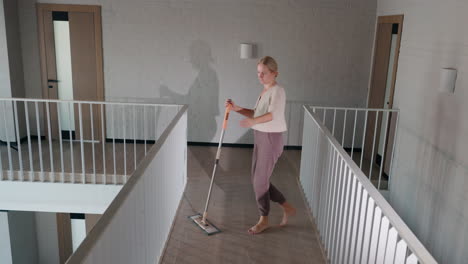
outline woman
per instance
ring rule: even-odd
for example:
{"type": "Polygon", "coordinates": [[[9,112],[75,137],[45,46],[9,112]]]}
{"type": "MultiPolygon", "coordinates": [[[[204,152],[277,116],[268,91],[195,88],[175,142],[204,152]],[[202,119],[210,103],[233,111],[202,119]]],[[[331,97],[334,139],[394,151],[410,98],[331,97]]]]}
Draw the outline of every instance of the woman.
{"type": "Polygon", "coordinates": [[[263,89],[258,99],[254,109],[243,108],[237,105],[230,98],[226,102],[226,106],[231,106],[232,110],[246,117],[246,118],[239,123],[243,127],[254,129],[254,148],[252,160],[252,182],[260,215],[259,222],[247,231],[251,234],[256,234],[260,233],[269,227],[268,216],[270,208],[270,199],[280,205],[283,210],[283,216],[280,226],[287,225],[288,217],[295,214],[296,209],[288,203],[281,192],[269,182],[275,165],[283,150],[283,133],[286,129],[285,114],[284,115],[286,99],[284,89],[276,83],[276,78],[278,75],[278,67],[276,61],[271,57],[267,56],[259,60],[257,67],[257,73],[259,81],[263,85],[263,89]]]}

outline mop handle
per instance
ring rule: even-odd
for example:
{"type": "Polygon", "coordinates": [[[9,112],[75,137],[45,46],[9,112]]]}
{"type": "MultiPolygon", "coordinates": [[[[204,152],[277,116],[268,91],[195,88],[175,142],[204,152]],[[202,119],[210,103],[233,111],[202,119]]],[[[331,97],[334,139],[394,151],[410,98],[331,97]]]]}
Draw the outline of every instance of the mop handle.
{"type": "Polygon", "coordinates": [[[231,109],[232,108],[229,104],[226,108],[224,116],[223,126],[222,127],[222,131],[220,139],[216,156],[216,159],[214,167],[212,174],[210,185],[208,193],[204,211],[202,218],[202,223],[206,224],[206,222],[208,207],[211,195],[212,188],[216,171],[217,165],[218,165],[221,151],[221,148],[226,128],[227,128],[227,122],[229,117],[229,113],[231,109]]]}
{"type": "Polygon", "coordinates": [[[229,113],[231,109],[231,105],[228,105],[226,108],[224,116],[223,127],[224,131],[227,127],[227,122],[229,117],[229,113]]]}
{"type": "Polygon", "coordinates": [[[216,164],[218,163],[220,156],[222,143],[224,135],[224,133],[227,127],[227,124],[231,107],[232,106],[228,105],[225,110],[224,119],[222,127],[222,135],[220,139],[220,141],[218,147],[216,158],[216,164]]]}

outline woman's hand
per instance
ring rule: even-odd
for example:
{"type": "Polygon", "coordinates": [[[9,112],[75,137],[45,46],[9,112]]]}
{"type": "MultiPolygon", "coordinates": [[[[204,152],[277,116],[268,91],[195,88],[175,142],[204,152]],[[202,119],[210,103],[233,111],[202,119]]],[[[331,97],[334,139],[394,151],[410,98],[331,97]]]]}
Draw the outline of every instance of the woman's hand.
{"type": "Polygon", "coordinates": [[[236,112],[240,111],[242,108],[236,105],[231,99],[227,99],[225,103],[225,107],[231,106],[231,110],[235,111],[236,112]]]}
{"type": "Polygon", "coordinates": [[[251,118],[247,118],[240,121],[240,126],[245,128],[249,128],[255,125],[256,124],[255,119],[251,118]]]}

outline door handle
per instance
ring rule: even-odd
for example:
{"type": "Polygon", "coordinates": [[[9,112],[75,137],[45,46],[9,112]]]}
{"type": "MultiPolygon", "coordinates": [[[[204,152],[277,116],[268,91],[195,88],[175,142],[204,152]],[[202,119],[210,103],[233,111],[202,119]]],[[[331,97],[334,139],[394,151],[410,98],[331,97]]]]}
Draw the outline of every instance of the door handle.
{"type": "Polygon", "coordinates": [[[58,83],[60,81],[53,79],[48,79],[48,82],[58,83]]]}

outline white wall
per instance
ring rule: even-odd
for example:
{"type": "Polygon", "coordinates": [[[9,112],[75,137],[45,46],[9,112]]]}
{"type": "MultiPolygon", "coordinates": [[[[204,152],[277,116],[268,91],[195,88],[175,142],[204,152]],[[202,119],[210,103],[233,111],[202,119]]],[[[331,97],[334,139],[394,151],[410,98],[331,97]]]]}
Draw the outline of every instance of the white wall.
{"type": "MultiPolygon", "coordinates": [[[[79,0],[41,1],[51,3],[96,4],[102,6],[105,86],[106,99],[132,98],[149,99],[164,97],[166,102],[183,102],[192,104],[189,116],[189,141],[217,142],[219,136],[225,98],[232,98],[241,105],[252,107],[261,89],[256,78],[256,60],[240,60],[239,55],[239,43],[250,42],[257,44],[257,57],[271,55],[278,59],[280,67],[279,82],[286,87],[288,100],[313,102],[319,104],[334,105],[365,106],[376,5],[375,0],[331,1],[307,0],[285,1],[266,1],[262,0],[222,1],[205,0],[189,1],[175,0],[171,1],[79,0]]],[[[25,11],[20,9],[22,35],[31,42],[23,45],[23,51],[32,57],[24,56],[25,80],[30,73],[35,82],[26,82],[28,96],[36,93],[30,89],[39,89],[38,76],[39,66],[35,46],[29,44],[38,41],[29,35],[36,34],[34,14],[34,0],[20,0],[20,7],[26,7],[25,11]]],[[[248,131],[238,126],[239,116],[232,114],[232,123],[226,136],[226,142],[248,143],[252,139],[244,134],[248,131]]]]}
{"type": "Polygon", "coordinates": [[[36,222],[38,253],[38,264],[60,264],[59,253],[58,237],[57,228],[56,213],[40,212],[36,212],[36,222]]]}
{"type": "Polygon", "coordinates": [[[10,76],[8,56],[6,28],[4,4],[3,1],[0,1],[0,97],[11,97],[11,87],[10,76]]]}
{"type": "Polygon", "coordinates": [[[16,264],[23,264],[38,263],[37,253],[36,232],[35,220],[34,213],[29,212],[7,211],[0,211],[0,262],[3,264],[15,263],[16,264]]]}
{"type": "Polygon", "coordinates": [[[4,211],[0,211],[0,260],[2,260],[2,263],[8,264],[12,263],[12,259],[10,237],[9,227],[8,216],[8,212],[4,211]]]}
{"type": "Polygon", "coordinates": [[[10,211],[8,214],[8,218],[10,233],[10,237],[12,254],[13,264],[26,264],[37,263],[38,261],[37,243],[36,236],[36,229],[35,216],[34,212],[29,212],[10,211]]]}
{"type": "Polygon", "coordinates": [[[395,95],[395,107],[401,109],[397,143],[397,150],[393,178],[391,182],[391,203],[410,227],[440,263],[466,263],[468,256],[466,248],[468,241],[468,122],[466,115],[468,111],[468,82],[466,78],[468,69],[468,32],[466,28],[468,21],[468,2],[451,0],[445,1],[429,0],[425,1],[378,0],[378,15],[404,14],[403,30],[395,95]],[[455,94],[446,94],[438,92],[439,72],[442,67],[454,67],[458,69],[458,75],[455,94]]]}
{"type": "MultiPolygon", "coordinates": [[[[16,0],[2,0],[0,4],[4,10],[0,10],[0,28],[5,28],[0,30],[0,97],[25,97],[24,78],[22,63],[22,55],[18,16],[18,8],[16,0]],[[6,41],[6,43],[3,42],[3,37],[6,41]]],[[[9,104],[0,103],[0,122],[1,126],[0,133],[0,140],[5,141],[16,141],[13,113],[13,106],[9,104]]],[[[24,112],[20,109],[19,114],[23,115],[24,112]]],[[[24,135],[24,128],[19,134],[24,135]]]]}

